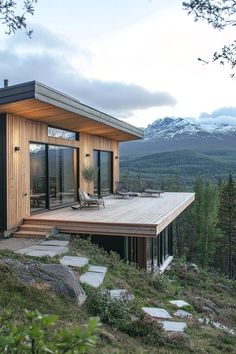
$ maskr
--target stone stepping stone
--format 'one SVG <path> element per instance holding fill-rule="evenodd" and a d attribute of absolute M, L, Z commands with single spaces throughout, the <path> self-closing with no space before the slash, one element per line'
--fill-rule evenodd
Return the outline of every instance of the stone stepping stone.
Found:
<path fill-rule="evenodd" d="M 179 308 L 181 308 L 187 306 L 191 306 L 191 305 L 183 300 L 172 300 L 168 302 L 172 303 L 171 304 Z"/>
<path fill-rule="evenodd" d="M 68 252 L 70 250 L 66 247 L 65 247 L 53 246 L 55 247 L 50 246 L 46 246 L 34 245 L 36 246 L 31 246 L 24 249 L 23 249 L 16 251 L 16 253 L 34 257 L 46 257 L 44 256 L 54 257 L 54 256 L 63 254 Z"/>
<path fill-rule="evenodd" d="M 151 317 L 160 318 L 169 319 L 167 318 L 172 318 L 172 317 L 165 309 L 153 307 L 142 307 L 142 310 L 146 313 L 150 315 Z"/>
<path fill-rule="evenodd" d="M 191 313 L 184 310 L 177 310 L 174 314 L 174 316 L 184 318 L 192 318 L 192 314 Z"/>
<path fill-rule="evenodd" d="M 103 293 L 108 294 L 109 294 L 112 299 L 124 300 L 128 300 L 129 301 L 134 300 L 134 295 L 131 293 L 126 289 L 114 289 L 112 290 L 107 290 Z"/>
<path fill-rule="evenodd" d="M 163 329 L 168 332 L 184 332 L 184 328 L 185 329 L 187 328 L 187 324 L 185 322 L 181 322 L 165 321 L 161 321 L 159 322 L 163 324 Z"/>
<path fill-rule="evenodd" d="M 59 260 L 61 264 L 73 267 L 83 267 L 87 264 L 88 264 L 89 259 L 87 257 L 71 256 L 65 256 Z"/>
<path fill-rule="evenodd" d="M 63 247 L 68 246 L 69 242 L 70 241 L 62 240 L 50 240 L 42 242 L 41 241 L 40 245 L 47 246 L 58 246 Z"/>
<path fill-rule="evenodd" d="M 89 264 L 89 268 L 88 271 L 93 272 L 102 273 L 106 274 L 107 270 L 107 267 L 102 266 L 90 265 Z"/>
<path fill-rule="evenodd" d="M 98 288 L 101 284 L 102 286 L 103 280 L 104 282 L 105 273 L 93 272 L 88 271 L 80 276 L 80 282 L 85 283 L 93 287 Z"/>
<path fill-rule="evenodd" d="M 57 253 L 59 252 L 46 250 L 45 251 L 41 250 L 34 250 L 36 251 L 32 251 L 28 253 L 24 253 L 25 255 L 33 257 L 53 257 L 59 254 Z"/>

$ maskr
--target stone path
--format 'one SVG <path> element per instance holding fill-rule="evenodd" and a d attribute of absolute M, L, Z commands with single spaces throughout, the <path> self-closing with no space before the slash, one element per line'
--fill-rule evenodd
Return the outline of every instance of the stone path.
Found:
<path fill-rule="evenodd" d="M 161 321 L 159 322 L 163 324 L 164 331 L 165 330 L 169 332 L 182 332 L 187 328 L 187 324 L 185 322 L 181 322 L 165 321 Z"/>
<path fill-rule="evenodd" d="M 68 247 L 69 241 L 55 240 L 51 240 L 53 241 L 44 241 L 36 244 L 16 251 L 16 253 L 29 256 L 36 257 L 45 257 L 47 256 L 52 257 L 63 254 L 67 253 L 69 251 Z"/>
<path fill-rule="evenodd" d="M 19 254 L 35 257 L 43 257 L 47 256 L 52 257 L 59 255 L 65 254 L 69 251 L 68 247 L 69 241 L 65 240 L 56 239 L 54 240 L 50 240 L 31 245 L 28 247 L 16 250 L 15 252 Z M 100 286 L 103 282 L 107 271 L 107 267 L 96 265 L 89 265 L 88 271 L 80 276 L 81 283 L 85 283 L 96 288 Z M 65 256 L 60 259 L 60 263 L 67 266 L 72 267 L 77 267 L 81 268 L 88 264 L 89 260 L 87 257 L 71 256 Z"/>
<path fill-rule="evenodd" d="M 33 245 L 38 244 L 38 240 L 34 239 L 15 238 L 10 238 L 8 239 L 1 239 L 0 242 L 0 250 L 6 250 L 16 251 Z"/>
<path fill-rule="evenodd" d="M 152 317 L 156 319 L 172 319 L 172 317 L 169 313 L 169 312 L 162 308 L 152 307 L 143 307 L 142 310 L 146 313 L 150 315 Z M 172 332 L 172 331 L 177 332 L 183 332 L 186 327 L 187 329 L 187 324 L 184 322 L 183 322 L 160 320 L 161 321 L 157 321 L 162 324 L 165 331 Z"/>
<path fill-rule="evenodd" d="M 83 283 L 87 284 L 93 287 L 98 288 L 103 282 L 107 271 L 107 267 L 95 265 L 89 265 L 88 270 L 88 271 L 80 276 L 80 282 Z M 70 267 L 76 267 L 81 268 L 88 264 L 89 260 L 87 257 L 73 256 L 64 256 L 64 257 L 60 259 L 60 263 L 64 265 L 66 265 Z"/>
<path fill-rule="evenodd" d="M 127 300 L 129 301 L 134 300 L 134 295 L 131 293 L 126 289 L 118 289 L 108 290 L 108 289 L 104 291 L 104 294 L 108 294 L 112 299 L 125 300 L 123 301 Z"/>
<path fill-rule="evenodd" d="M 183 300 L 170 300 L 172 301 L 168 301 L 173 305 L 174 305 L 179 308 L 186 307 L 184 306 L 189 306 L 191 305 Z"/>
<path fill-rule="evenodd" d="M 172 317 L 166 310 L 162 308 L 150 307 L 143 307 L 142 310 L 146 313 L 150 315 L 151 317 L 158 318 L 162 318 L 167 319 L 172 318 Z"/>
<path fill-rule="evenodd" d="M 175 321 L 168 311 L 163 308 L 153 307 L 143 307 L 142 310 L 146 313 L 150 315 L 152 317 L 156 319 L 160 319 L 161 320 L 157 321 L 163 325 L 163 329 L 168 332 L 183 332 L 187 327 L 187 323 L 185 322 Z M 185 318 L 190 319 L 193 315 L 189 312 L 182 310 L 178 309 L 173 315 L 174 317 Z M 189 306 L 191 305 L 183 300 L 170 300 L 169 302 L 174 306 L 180 308 L 181 308 L 185 306 Z"/>
<path fill-rule="evenodd" d="M 88 264 L 89 260 L 87 257 L 71 256 L 64 256 L 64 257 L 60 259 L 60 263 L 68 266 L 81 268 Z"/>
<path fill-rule="evenodd" d="M 10 249 L 16 253 L 34 257 L 43 257 L 47 256 L 52 257 L 64 254 L 69 251 L 68 246 L 69 242 L 68 240 L 58 239 L 40 242 L 35 243 L 35 240 L 13 239 L 2 240 L 0 244 L 0 249 Z M 158 319 L 158 322 L 162 324 L 165 331 L 170 332 L 183 332 L 187 327 L 186 322 L 174 321 L 172 320 L 173 318 L 168 311 L 163 308 L 153 307 L 143 307 L 142 310 L 153 318 Z M 96 265 L 89 265 L 88 271 L 80 276 L 80 282 L 98 288 L 103 282 L 107 271 L 107 267 Z M 65 256 L 60 259 L 60 264 L 68 266 L 81 268 L 88 264 L 89 260 L 87 257 L 75 256 Z M 191 306 L 189 303 L 183 300 L 170 300 L 169 302 L 174 306 L 178 308 L 178 310 L 174 312 L 173 316 L 176 317 L 190 319 L 193 317 L 191 313 L 181 309 L 186 306 Z M 118 289 L 108 290 L 108 289 L 103 292 L 105 294 L 109 294 L 111 298 L 115 299 L 130 300 L 134 300 L 134 294 L 129 293 L 127 289 Z M 214 327 L 230 334 L 236 335 L 234 330 L 218 322 L 211 321 L 208 319 L 199 319 L 199 322 L 203 324 L 210 324 Z"/>
<path fill-rule="evenodd" d="M 85 283 L 96 288 L 98 288 L 103 282 L 107 271 L 107 267 L 105 267 L 99 266 L 91 265 L 90 264 L 88 272 L 85 273 L 81 275 L 80 280 L 83 283 Z"/>

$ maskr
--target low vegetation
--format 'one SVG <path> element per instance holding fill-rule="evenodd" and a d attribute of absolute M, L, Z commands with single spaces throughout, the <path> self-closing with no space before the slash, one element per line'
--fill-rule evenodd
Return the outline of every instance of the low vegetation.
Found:
<path fill-rule="evenodd" d="M 83 286 L 87 295 L 85 303 L 81 306 L 57 294 L 50 289 L 34 284 L 30 286 L 22 285 L 8 267 L 1 265 L 0 280 L 0 306 L 2 315 L 7 314 L 7 323 L 1 320 L 0 343 L 0 349 L 3 342 L 3 333 L 10 333 L 12 328 L 23 328 L 23 332 L 27 332 L 34 317 L 47 320 L 50 324 L 45 332 L 39 321 L 39 332 L 43 343 L 48 346 L 52 353 L 81 353 L 69 346 L 76 333 L 78 340 L 85 329 L 90 318 L 95 316 L 100 318 L 101 324 L 99 328 L 95 322 L 90 322 L 87 339 L 90 345 L 86 347 L 85 353 L 123 354 L 132 353 L 220 353 L 235 353 L 236 343 L 236 337 L 218 329 L 212 327 L 211 323 L 203 324 L 199 322 L 199 318 L 217 321 L 231 328 L 235 328 L 236 318 L 235 308 L 236 282 L 215 274 L 207 272 L 200 269 L 199 273 L 186 269 L 184 260 L 180 259 L 174 263 L 172 268 L 161 276 L 154 276 L 125 263 L 113 251 L 109 254 L 89 241 L 73 236 L 70 246 L 70 255 L 87 255 L 92 263 L 108 266 L 108 271 L 102 289 L 94 289 L 88 286 Z M 192 319 L 188 320 L 188 328 L 185 334 L 180 336 L 164 332 L 160 324 L 142 312 L 142 306 L 150 306 L 163 307 L 173 314 L 175 310 L 168 300 L 181 298 L 192 305 L 187 308 L 193 315 Z M 105 289 L 124 288 L 135 295 L 133 301 L 113 300 L 106 294 Z M 8 252 L 1 251 L 0 258 L 17 258 L 24 262 L 28 258 Z M 57 346 L 61 341 L 60 333 L 65 333 L 65 341 L 63 349 Z M 58 262 L 57 258 L 51 260 L 44 258 L 42 262 Z M 42 348 L 37 351 L 27 351 L 31 353 L 46 353 Z M 76 271 L 77 275 L 85 271 L 86 268 Z M 96 338 L 96 347 L 91 347 Z M 7 354 L 15 351 L 6 351 Z M 19 322 L 23 327 L 18 327 Z M 71 328 L 76 328 L 75 333 Z"/>

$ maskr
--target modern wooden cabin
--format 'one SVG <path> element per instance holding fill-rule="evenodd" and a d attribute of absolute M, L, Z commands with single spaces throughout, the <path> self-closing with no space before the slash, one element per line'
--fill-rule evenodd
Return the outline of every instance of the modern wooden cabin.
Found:
<path fill-rule="evenodd" d="M 145 268 L 159 268 L 167 258 L 172 256 L 172 242 L 173 238 L 172 223 L 176 218 L 194 199 L 194 195 L 190 193 L 166 193 L 158 199 L 150 198 L 138 198 L 134 200 L 116 200 L 111 196 L 114 190 L 115 182 L 119 180 L 119 142 L 144 138 L 142 130 L 83 104 L 75 99 L 35 81 L 12 86 L 5 85 L 0 91 L 0 234 L 5 237 L 13 234 L 17 236 L 43 236 L 55 227 L 65 232 L 92 235 L 93 240 L 107 249 L 113 249 L 120 253 L 122 257 Z M 89 193 L 106 196 L 106 208 L 102 210 L 73 210 L 69 207 L 78 202 L 78 187 Z M 96 182 L 88 182 L 83 176 L 84 168 L 95 167 L 97 171 Z"/>

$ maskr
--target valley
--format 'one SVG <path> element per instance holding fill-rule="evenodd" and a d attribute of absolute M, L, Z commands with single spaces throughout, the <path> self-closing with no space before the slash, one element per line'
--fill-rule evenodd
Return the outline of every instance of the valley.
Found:
<path fill-rule="evenodd" d="M 201 177 L 205 181 L 209 180 L 216 184 L 219 179 L 225 179 L 230 171 L 236 176 L 236 132 L 235 127 L 229 127 L 222 126 L 221 130 L 219 126 L 213 127 L 209 130 L 203 129 L 200 125 L 188 121 L 182 118 L 175 119 L 171 118 L 165 118 L 157 120 L 145 129 L 145 139 L 142 141 L 130 142 L 121 144 L 121 149 L 120 164 L 122 176 L 128 176 L 132 179 L 135 175 L 145 179 L 149 178 L 155 181 L 155 184 L 160 186 L 164 184 L 166 189 L 171 184 L 175 183 L 176 179 L 181 179 L 182 188 L 191 190 L 195 181 L 196 177 Z"/>

